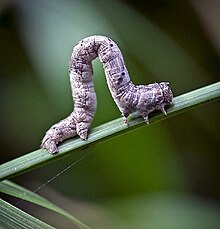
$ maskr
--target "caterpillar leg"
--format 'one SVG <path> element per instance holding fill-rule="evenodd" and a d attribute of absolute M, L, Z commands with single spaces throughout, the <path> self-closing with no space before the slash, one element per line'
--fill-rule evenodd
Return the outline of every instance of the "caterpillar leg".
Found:
<path fill-rule="evenodd" d="M 143 117 L 146 124 L 149 125 L 149 122 L 148 113 L 141 113 L 139 114 Z"/>
<path fill-rule="evenodd" d="M 76 124 L 76 131 L 79 136 L 82 140 L 86 140 L 88 136 L 88 131 L 90 124 L 91 123 L 84 122 L 80 122 Z"/>
<path fill-rule="evenodd" d="M 148 126 L 149 124 L 149 122 L 148 113 L 141 113 L 142 117 L 143 115 L 144 120 Z M 164 107 L 165 106 L 161 106 L 157 108 L 159 109 L 157 110 L 159 110 L 165 115 L 167 115 L 166 111 Z"/>
<path fill-rule="evenodd" d="M 49 153 L 54 154 L 58 152 L 58 146 L 57 148 L 58 143 L 64 141 L 64 140 L 74 136 L 76 135 L 76 126 L 73 117 L 70 116 L 65 119 L 52 126 L 46 133 L 42 141 L 41 146 L 42 148 L 47 150 Z"/>
<path fill-rule="evenodd" d="M 145 121 L 147 125 L 149 125 L 149 121 L 148 116 L 149 115 L 144 116 L 144 121 Z"/>
<path fill-rule="evenodd" d="M 127 113 L 122 113 L 122 115 L 124 118 L 124 122 L 127 127 L 129 127 L 128 116 L 130 115 Z"/>
<path fill-rule="evenodd" d="M 83 140 L 87 140 L 89 127 L 91 126 L 92 121 L 95 114 L 95 109 L 93 110 L 88 110 L 88 111 L 83 108 L 75 108 L 75 112 L 74 110 L 73 114 L 76 125 L 76 132 L 81 139 Z"/>
<path fill-rule="evenodd" d="M 162 106 L 158 109 L 162 111 L 161 112 L 165 115 L 167 115 L 166 111 L 164 107 L 165 106 Z"/>

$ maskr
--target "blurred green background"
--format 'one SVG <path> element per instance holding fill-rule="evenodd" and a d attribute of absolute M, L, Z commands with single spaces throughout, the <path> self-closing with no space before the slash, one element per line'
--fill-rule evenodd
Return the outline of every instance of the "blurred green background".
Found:
<path fill-rule="evenodd" d="M 68 64 L 71 52 L 76 42 L 89 35 L 99 34 L 111 37 L 122 50 L 132 81 L 137 84 L 147 84 L 152 82 L 169 81 L 175 96 L 215 82 L 219 80 L 220 32 L 219 22 L 220 18 L 220 2 L 216 0 L 207 1 L 203 0 L 180 1 L 176 0 L 121 1 L 85 0 L 24 0 L 19 1 L 2 0 L 0 4 L 0 96 L 1 106 L 0 119 L 1 123 L 0 140 L 1 163 L 37 149 L 44 134 L 51 125 L 66 117 L 72 110 L 73 105 L 68 74 Z M 216 228 L 220 223 L 220 174 L 219 170 L 220 156 L 219 129 L 220 103 L 217 101 L 169 119 L 160 123 L 141 128 L 104 142 L 88 150 L 89 155 L 69 170 L 38 192 L 90 225 L 94 228 Z M 93 126 L 118 118 L 120 114 L 108 90 L 102 66 L 96 59 L 93 63 L 94 69 L 94 79 L 98 102 L 98 107 Z M 82 155 L 74 155 L 13 179 L 17 183 L 34 190 L 53 176 L 78 159 Z M 59 228 L 74 228 L 67 220 L 39 207 L 23 202 L 19 207 L 41 219 Z M 18 200 L 6 197 L 12 204 Z"/>

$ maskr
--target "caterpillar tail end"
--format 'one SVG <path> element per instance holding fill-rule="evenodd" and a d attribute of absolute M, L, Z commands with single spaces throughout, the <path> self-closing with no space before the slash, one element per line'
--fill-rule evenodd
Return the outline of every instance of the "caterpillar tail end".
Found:
<path fill-rule="evenodd" d="M 55 142 L 55 141 L 52 140 L 46 136 L 45 135 L 44 139 L 43 139 L 40 147 L 45 150 L 46 150 L 51 154 L 55 154 L 59 152 L 57 151 L 59 151 L 57 146 Z"/>

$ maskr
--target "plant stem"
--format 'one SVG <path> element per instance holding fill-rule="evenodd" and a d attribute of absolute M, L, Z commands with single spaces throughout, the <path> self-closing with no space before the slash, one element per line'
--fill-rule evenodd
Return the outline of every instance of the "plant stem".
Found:
<path fill-rule="evenodd" d="M 129 128 L 123 123 L 123 118 L 119 118 L 99 126 L 91 130 L 88 140 L 84 141 L 77 137 L 76 137 L 61 144 L 59 148 L 59 153 L 55 155 L 52 155 L 41 149 L 37 150 L 15 159 L 0 165 L 0 180 L 7 179 L 35 168 L 70 155 L 77 152 L 81 151 L 85 148 L 91 147 L 94 144 L 100 143 L 107 139 L 127 132 L 145 125 L 145 123 L 142 118 L 135 113 L 130 116 L 129 124 Z M 173 106 L 167 109 L 168 116 L 165 116 L 158 112 L 152 113 L 150 120 L 150 125 L 156 122 L 158 122 L 178 114 L 189 110 L 197 106 L 216 100 L 220 97 L 220 82 L 215 83 L 176 97 L 174 98 L 173 102 Z"/>

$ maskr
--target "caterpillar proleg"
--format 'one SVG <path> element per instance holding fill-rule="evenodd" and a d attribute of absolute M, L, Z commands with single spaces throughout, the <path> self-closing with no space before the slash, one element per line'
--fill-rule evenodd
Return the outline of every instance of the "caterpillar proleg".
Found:
<path fill-rule="evenodd" d="M 173 97 L 171 89 L 168 82 L 154 83 L 146 85 L 134 85 L 131 81 L 121 52 L 117 45 L 109 38 L 101 35 L 94 35 L 79 41 L 73 49 L 69 65 L 69 71 L 74 107 L 73 112 L 66 118 L 51 127 L 46 133 L 42 141 L 41 147 L 48 150 L 51 154 L 58 152 L 57 144 L 66 139 L 78 135 L 81 139 L 86 140 L 88 135 L 88 131 L 96 111 L 96 95 L 94 90 L 92 60 L 94 60 L 97 56 L 103 65 L 109 89 L 116 104 L 125 120 L 125 123 L 128 124 L 127 118 L 133 111 L 138 111 L 148 125 L 148 117 L 149 113 L 155 110 L 161 110 L 165 115 L 166 113 L 164 106 L 171 104 Z"/>

